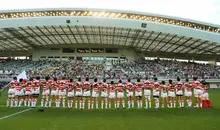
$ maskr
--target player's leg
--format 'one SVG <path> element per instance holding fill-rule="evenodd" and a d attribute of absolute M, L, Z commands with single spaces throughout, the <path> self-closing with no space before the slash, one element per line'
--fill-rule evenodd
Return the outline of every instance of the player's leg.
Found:
<path fill-rule="evenodd" d="M 88 97 L 88 109 L 90 109 L 91 103 L 91 99 L 89 95 Z"/>
<path fill-rule="evenodd" d="M 181 98 L 182 107 L 184 107 L 185 103 L 184 105 L 184 97 L 182 95 Z"/>
<path fill-rule="evenodd" d="M 132 93 L 132 96 L 130 96 L 131 107 L 134 108 L 134 95 Z"/>
<path fill-rule="evenodd" d="M 172 99 L 173 101 L 173 107 L 176 108 L 176 99 L 175 94 L 172 98 L 174 99 Z"/>
<path fill-rule="evenodd" d="M 71 98 L 68 92 L 68 99 L 67 104 L 68 108 L 72 108 L 70 107 L 71 105 L 70 106 L 71 103 Z"/>
<path fill-rule="evenodd" d="M 145 109 L 148 109 L 148 95 L 145 95 Z"/>
<path fill-rule="evenodd" d="M 44 104 L 45 96 L 43 92 L 41 100 L 41 107 L 44 107 Z"/>
<path fill-rule="evenodd" d="M 101 105 L 101 109 L 105 108 L 104 107 L 104 102 L 105 98 L 103 96 L 102 98 Z"/>
<path fill-rule="evenodd" d="M 125 108 L 125 95 L 123 91 L 121 98 L 122 106 L 124 110 Z"/>
<path fill-rule="evenodd" d="M 77 95 L 76 94 L 75 101 L 75 108 L 78 109 L 79 96 Z"/>
<path fill-rule="evenodd" d="M 96 109 L 99 109 L 99 104 L 98 97 L 98 93 L 97 96 L 95 98 L 96 102 L 95 100 L 96 104 Z"/>
<path fill-rule="evenodd" d="M 24 100 L 24 106 L 27 107 L 28 97 L 27 93 L 26 95 L 25 93 Z"/>
<path fill-rule="evenodd" d="M 160 107 L 164 108 L 165 97 L 162 97 L 162 106 Z"/>
<path fill-rule="evenodd" d="M 109 108 L 108 107 L 108 97 L 106 95 L 105 100 L 105 109 Z"/>
<path fill-rule="evenodd" d="M 157 97 L 154 98 L 155 102 L 155 108 L 159 108 L 159 98 Z"/>
<path fill-rule="evenodd" d="M 122 98 L 118 97 L 117 100 L 117 108 L 119 108 L 120 104 L 120 99 Z"/>
<path fill-rule="evenodd" d="M 206 104 L 207 102 L 207 107 L 211 108 L 212 106 L 212 104 L 209 98 L 209 94 L 207 93 L 205 98 Z"/>
<path fill-rule="evenodd" d="M 142 95 L 140 96 L 139 97 L 140 108 L 144 107 L 143 106 L 142 103 L 143 105 L 142 100 Z"/>
<path fill-rule="evenodd" d="M 52 93 L 52 91 L 49 98 L 49 107 L 53 106 L 52 105 L 53 98 Z"/>
<path fill-rule="evenodd" d="M 169 107 L 169 101 L 167 95 L 165 98 L 166 102 L 166 105 L 169 109 L 170 105 Z"/>
<path fill-rule="evenodd" d="M 49 99 L 49 94 L 46 94 L 45 107 L 47 108 L 48 107 Z"/>
<path fill-rule="evenodd" d="M 182 107 L 181 102 L 181 96 L 179 95 L 177 95 L 178 102 L 179 104 L 179 108 L 181 108 Z"/>
<path fill-rule="evenodd" d="M 61 98 L 62 96 L 62 103 L 64 109 L 66 105 L 65 106 L 66 99 L 66 95 L 64 94 L 62 94 Z"/>
<path fill-rule="evenodd" d="M 129 109 L 131 106 L 131 95 L 130 94 L 126 97 L 128 97 L 127 100 L 127 104 Z"/>
<path fill-rule="evenodd" d="M 73 95 L 70 100 L 71 100 L 70 105 L 71 109 L 73 107 L 74 95 L 73 93 Z"/>
<path fill-rule="evenodd" d="M 91 109 L 95 108 L 94 107 L 94 102 L 95 98 L 94 100 L 94 95 L 93 93 L 91 100 L 92 100 L 91 103 Z"/>
<path fill-rule="evenodd" d="M 117 106 L 117 99 L 115 95 L 114 100 L 114 107 L 116 110 Z"/>
<path fill-rule="evenodd" d="M 14 106 L 14 102 L 15 98 L 14 100 L 15 94 L 11 94 L 10 97 L 10 107 L 13 107 Z"/>
<path fill-rule="evenodd" d="M 25 97 L 22 93 L 19 97 L 19 107 L 21 107 L 24 100 L 24 96 Z"/>
<path fill-rule="evenodd" d="M 15 107 L 18 107 L 18 95 L 15 95 Z"/>
<path fill-rule="evenodd" d="M 11 99 L 12 95 L 10 94 L 8 94 L 7 103 L 6 107 L 9 107 L 11 102 Z"/>

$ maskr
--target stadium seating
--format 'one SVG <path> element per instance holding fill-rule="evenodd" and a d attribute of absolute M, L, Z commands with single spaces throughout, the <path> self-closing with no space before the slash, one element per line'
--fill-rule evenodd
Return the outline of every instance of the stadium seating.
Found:
<path fill-rule="evenodd" d="M 206 64 L 202 64 L 187 62 L 183 62 L 172 60 L 146 60 L 117 62 L 105 61 L 92 61 L 88 60 L 78 61 L 73 60 L 69 61 L 54 61 L 44 60 L 40 61 L 20 60 L 12 60 L 6 62 L 0 63 L 0 78 L 10 78 L 20 73 L 24 70 L 26 70 L 28 76 L 31 77 L 41 76 L 42 77 L 48 76 L 61 78 L 62 77 L 70 77 L 75 78 L 79 77 L 100 78 L 114 79 L 137 78 L 154 77 L 154 76 L 166 78 L 175 78 L 178 76 L 182 78 L 187 78 L 185 77 L 192 78 L 194 75 L 200 78 L 215 79 L 219 78 L 220 71 L 220 67 Z"/>

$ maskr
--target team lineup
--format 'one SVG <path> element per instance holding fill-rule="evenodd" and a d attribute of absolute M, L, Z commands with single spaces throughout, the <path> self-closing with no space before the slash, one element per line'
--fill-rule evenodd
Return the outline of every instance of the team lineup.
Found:
<path fill-rule="evenodd" d="M 12 82 L 10 82 L 9 87 L 7 103 L 7 107 L 36 107 L 38 100 L 43 108 L 51 107 L 54 103 L 56 108 L 65 107 L 71 108 L 73 107 L 77 109 L 85 109 L 85 105 L 87 102 L 87 109 L 99 109 L 118 108 L 122 105 L 123 108 L 151 108 L 153 101 L 155 108 L 173 108 L 194 107 L 199 108 L 212 107 L 209 97 L 207 84 L 204 82 L 197 81 L 197 78 L 193 78 L 193 80 L 191 83 L 187 78 L 185 82 L 183 82 L 177 77 L 177 82 L 173 83 L 170 79 L 167 84 L 163 81 L 159 83 L 155 77 L 153 82 L 146 79 L 142 81 L 139 79 L 135 82 L 133 84 L 129 78 L 126 83 L 122 83 L 122 80 L 119 80 L 118 83 L 111 82 L 107 83 L 105 78 L 101 83 L 96 79 L 94 79 L 94 82 L 90 82 L 88 77 L 83 82 L 79 77 L 78 81 L 73 81 L 73 79 L 69 79 L 63 78 L 59 81 L 56 77 L 52 80 L 48 77 L 45 78 L 45 80 L 40 80 L 40 77 L 36 77 L 36 79 L 30 78 L 29 80 L 21 79 L 17 80 L 16 76 Z M 99 98 L 101 98 L 101 106 L 99 106 Z M 195 98 L 195 104 L 192 99 L 192 98 Z M 41 96 L 41 100 L 39 100 L 38 96 Z"/>

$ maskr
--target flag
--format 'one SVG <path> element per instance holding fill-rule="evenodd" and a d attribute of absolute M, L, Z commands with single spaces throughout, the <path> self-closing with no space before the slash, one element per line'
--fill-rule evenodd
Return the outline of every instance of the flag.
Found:
<path fill-rule="evenodd" d="M 25 70 L 17 76 L 17 80 L 20 81 L 18 80 L 22 78 L 23 79 L 27 79 L 26 71 Z"/>

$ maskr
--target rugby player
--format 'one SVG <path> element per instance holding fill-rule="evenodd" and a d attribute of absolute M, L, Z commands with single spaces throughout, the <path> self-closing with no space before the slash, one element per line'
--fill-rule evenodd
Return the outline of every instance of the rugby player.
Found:
<path fill-rule="evenodd" d="M 121 100 L 123 108 L 125 108 L 124 95 L 124 84 L 122 84 L 122 80 L 119 80 L 118 84 L 116 85 L 117 97 L 117 108 L 119 109 L 120 104 L 120 100 Z"/>
<path fill-rule="evenodd" d="M 134 92 L 135 88 L 133 84 L 132 84 L 130 79 L 128 79 L 127 83 L 125 85 L 127 93 L 128 101 L 128 108 L 132 107 L 133 109 L 134 107 Z"/>
<path fill-rule="evenodd" d="M 187 107 L 192 107 L 192 98 L 191 100 L 192 92 L 192 86 L 189 82 L 189 78 L 188 80 L 187 78 L 184 84 L 185 94 L 186 101 L 187 103 Z"/>
<path fill-rule="evenodd" d="M 136 83 L 134 83 L 135 87 L 135 96 L 137 100 L 137 106 L 139 109 L 142 108 L 142 93 L 143 85 L 140 81 L 140 78 L 139 80 L 138 78 Z"/>
<path fill-rule="evenodd" d="M 16 89 L 15 89 L 18 84 L 19 84 L 17 80 L 17 77 L 13 77 L 13 81 L 11 81 L 9 85 L 8 96 L 7 103 L 7 107 L 13 107 L 14 105 L 13 106 L 15 98 L 15 93 Z"/>

